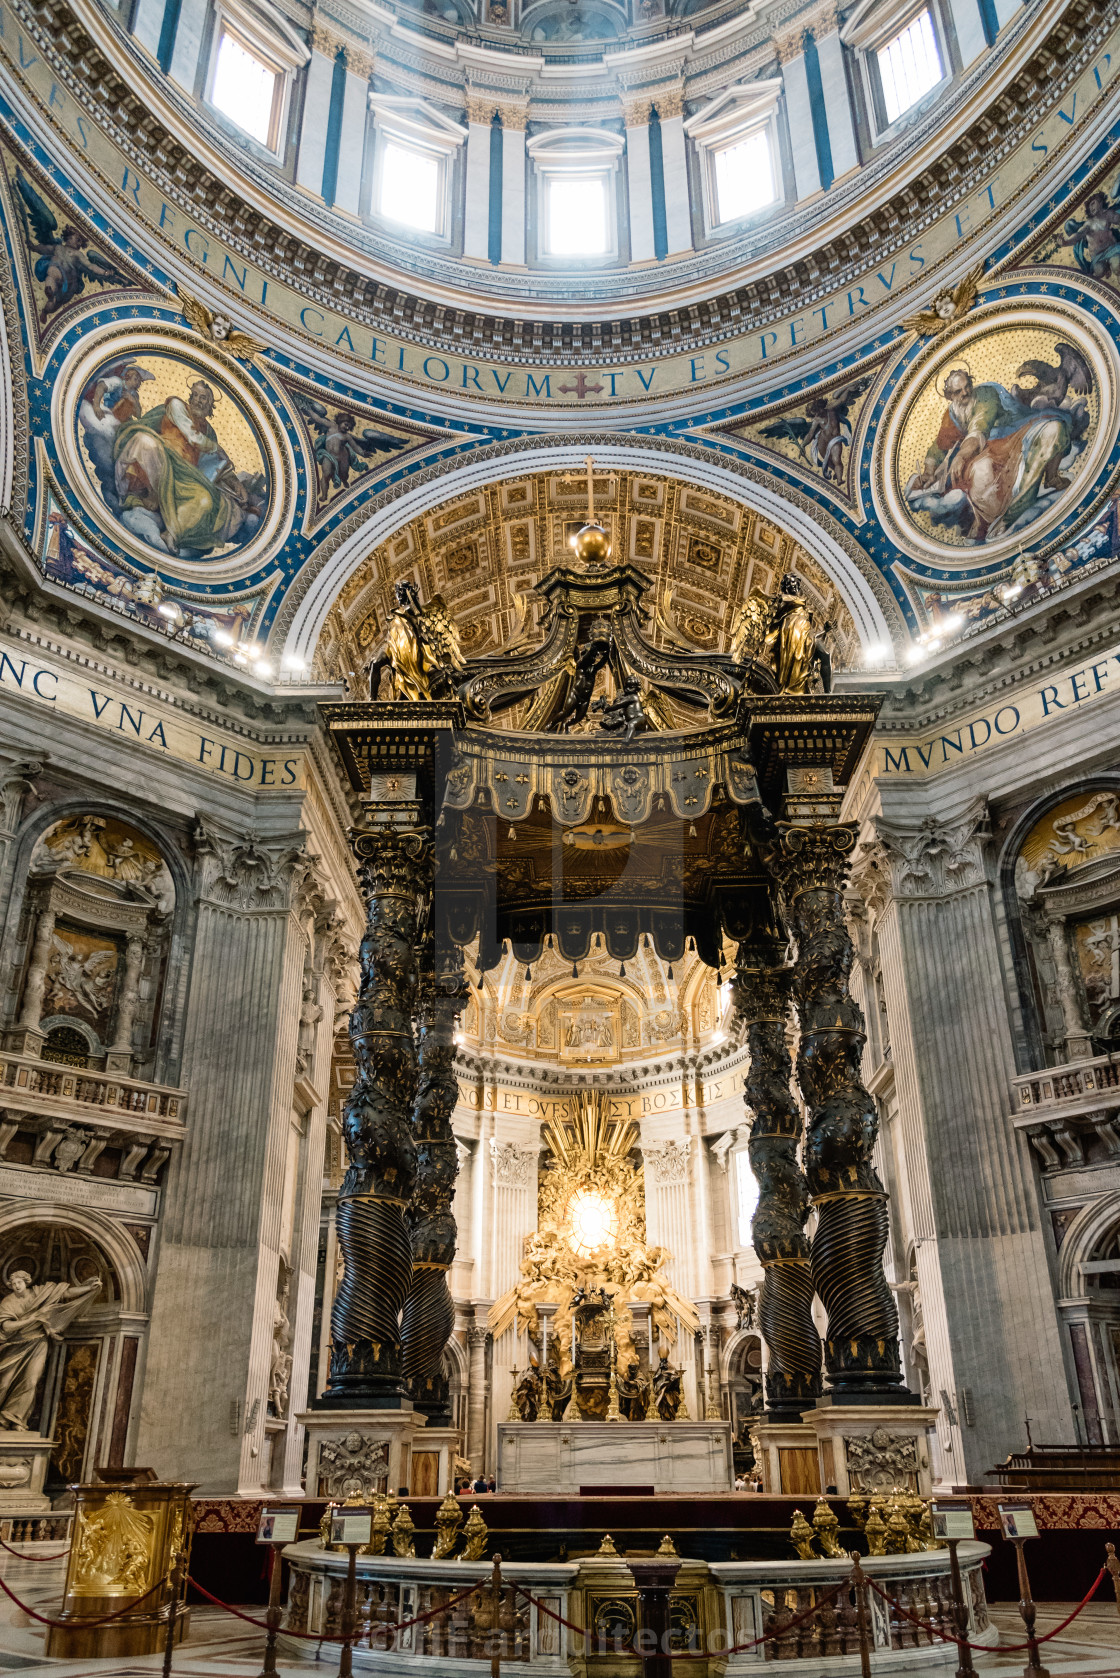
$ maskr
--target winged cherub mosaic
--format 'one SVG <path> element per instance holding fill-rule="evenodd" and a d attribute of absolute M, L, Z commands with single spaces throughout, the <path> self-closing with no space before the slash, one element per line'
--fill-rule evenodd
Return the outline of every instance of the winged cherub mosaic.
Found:
<path fill-rule="evenodd" d="M 91 244 L 75 226 L 65 224 L 60 231 L 55 213 L 35 189 L 22 171 L 17 171 L 15 184 L 22 204 L 25 240 L 29 251 L 34 255 L 33 274 L 42 287 L 44 300 L 39 313 L 40 323 L 45 324 L 51 316 L 83 296 L 87 282 L 103 285 L 129 286 L 133 283 Z"/>

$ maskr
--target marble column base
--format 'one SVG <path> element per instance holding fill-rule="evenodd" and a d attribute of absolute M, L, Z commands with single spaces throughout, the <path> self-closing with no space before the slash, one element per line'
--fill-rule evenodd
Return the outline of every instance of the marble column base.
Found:
<path fill-rule="evenodd" d="M 498 1424 L 497 1491 L 528 1495 L 578 1496 L 582 1487 L 653 1487 L 656 1493 L 708 1494 L 731 1491 L 734 1484 L 731 1424 L 724 1420 L 700 1422 L 553 1422 L 510 1422 Z"/>
<path fill-rule="evenodd" d="M 761 1474 L 764 1492 L 773 1495 L 817 1497 L 827 1482 L 821 1478 L 817 1437 L 813 1429 L 801 1421 L 761 1421 L 751 1427 L 751 1437 L 755 1442 L 756 1464 Z"/>
<path fill-rule="evenodd" d="M 58 1442 L 34 1432 L 0 1429 L 0 1516 L 37 1514 L 51 1511 L 51 1502 L 42 1489 L 51 1453 Z"/>
<path fill-rule="evenodd" d="M 342 1499 L 354 1494 L 368 1499 L 377 1493 L 410 1487 L 412 1436 L 425 1428 L 426 1417 L 412 1410 L 342 1410 L 318 1409 L 300 1413 L 295 1420 L 307 1430 L 306 1494 L 309 1498 Z"/>
<path fill-rule="evenodd" d="M 939 1414 L 939 1407 L 842 1404 L 834 1406 L 825 1402 L 803 1414 L 803 1424 L 812 1431 L 818 1445 L 822 1485 L 834 1484 L 840 1497 L 852 1494 L 875 1495 L 904 1485 L 926 1498 L 932 1495 L 929 1439 Z M 849 1442 L 858 1442 L 853 1454 Z"/>

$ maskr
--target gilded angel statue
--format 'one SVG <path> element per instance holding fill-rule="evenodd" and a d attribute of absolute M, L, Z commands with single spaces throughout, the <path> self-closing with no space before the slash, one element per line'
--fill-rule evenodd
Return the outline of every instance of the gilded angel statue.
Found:
<path fill-rule="evenodd" d="M 202 336 L 219 348 L 240 359 L 250 360 L 266 347 L 263 343 L 236 329 L 229 317 L 219 312 L 212 311 L 197 299 L 180 288 L 178 294 L 181 310 L 190 325 Z"/>
<path fill-rule="evenodd" d="M 768 627 L 772 602 L 771 597 L 760 589 L 754 588 L 740 605 L 731 631 L 730 656 L 736 663 L 744 663 L 761 657 Z"/>
<path fill-rule="evenodd" d="M 369 667 L 371 698 L 377 698 L 382 671 L 387 668 L 390 672 L 393 699 L 414 702 L 437 700 L 453 695 L 456 675 L 465 668 L 458 629 L 441 595 L 437 593 L 427 605 L 422 605 L 416 585 L 406 580 L 396 583 L 396 605 L 389 618 L 385 650 Z"/>
<path fill-rule="evenodd" d="M 924 338 L 939 334 L 962 318 L 971 307 L 985 270 L 985 264 L 982 260 L 953 288 L 944 289 L 936 295 L 931 306 L 905 319 L 902 326 Z"/>

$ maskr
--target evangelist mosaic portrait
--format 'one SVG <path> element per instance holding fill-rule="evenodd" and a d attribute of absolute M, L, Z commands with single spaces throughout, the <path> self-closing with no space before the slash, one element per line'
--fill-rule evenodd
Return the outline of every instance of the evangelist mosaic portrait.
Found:
<path fill-rule="evenodd" d="M 251 541 L 268 516 L 273 492 L 265 451 L 255 425 L 232 389 L 209 369 L 202 369 L 186 357 L 163 351 L 110 358 L 94 369 L 81 390 L 76 420 L 80 457 L 96 499 L 132 536 L 154 552 L 194 561 L 231 555 Z"/>
<path fill-rule="evenodd" d="M 928 376 L 911 402 L 897 434 L 893 461 L 894 485 L 913 530 L 939 543 L 962 548 L 984 547 L 1025 531 L 1054 510 L 1081 473 L 1100 424 L 1101 398 L 1096 372 L 1085 350 L 1060 331 L 1014 326 L 991 331 L 950 352 Z"/>

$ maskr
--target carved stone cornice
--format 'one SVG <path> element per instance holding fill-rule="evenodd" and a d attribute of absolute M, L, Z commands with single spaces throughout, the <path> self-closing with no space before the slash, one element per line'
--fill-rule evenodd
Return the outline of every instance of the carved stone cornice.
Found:
<path fill-rule="evenodd" d="M 898 899 L 942 897 L 988 885 L 990 878 L 989 842 L 991 837 L 987 799 L 978 796 L 959 816 L 943 822 L 931 816 L 912 829 L 879 816 L 874 818 L 875 840 L 860 847 L 860 864 L 855 882 L 866 902 L 865 887 L 870 889 L 878 906 L 884 904 L 889 894 Z"/>
<path fill-rule="evenodd" d="M 200 895 L 225 906 L 247 911 L 289 908 L 293 894 L 293 882 L 304 883 L 309 859 L 305 853 L 306 835 L 300 833 L 276 840 L 265 840 L 252 831 L 242 834 L 222 834 L 203 819 L 198 819 L 193 836 L 195 852 L 200 861 Z"/>

